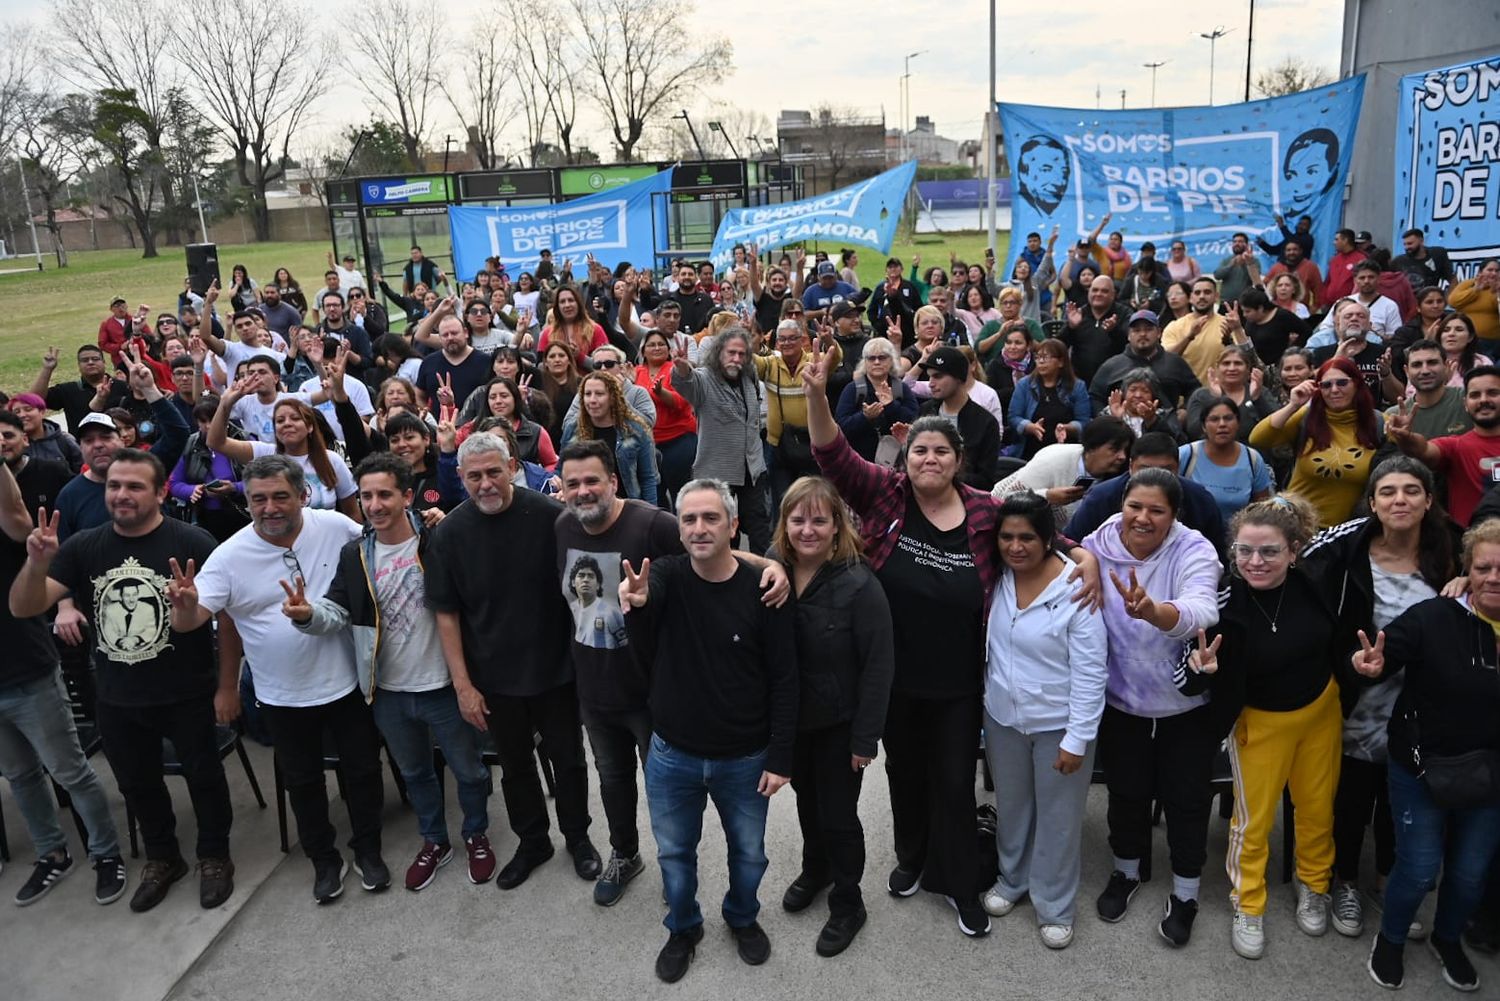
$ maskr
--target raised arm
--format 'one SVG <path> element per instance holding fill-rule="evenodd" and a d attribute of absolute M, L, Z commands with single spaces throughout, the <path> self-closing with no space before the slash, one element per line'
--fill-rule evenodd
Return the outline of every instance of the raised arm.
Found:
<path fill-rule="evenodd" d="M 208 430 L 207 441 L 210 448 L 223 454 L 232 461 L 240 464 L 247 463 L 254 458 L 254 450 L 251 442 L 232 439 L 228 436 L 228 424 L 229 414 L 235 403 L 249 391 L 251 381 L 242 379 L 231 383 L 222 397 Z"/>

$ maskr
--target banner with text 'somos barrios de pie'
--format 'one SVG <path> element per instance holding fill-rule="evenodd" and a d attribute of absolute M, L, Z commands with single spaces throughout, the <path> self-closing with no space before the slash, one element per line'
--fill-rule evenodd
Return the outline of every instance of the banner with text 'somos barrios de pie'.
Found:
<path fill-rule="evenodd" d="M 1472 62 L 1403 76 L 1399 85 L 1392 247 L 1400 247 L 1400 233 L 1411 228 L 1423 229 L 1427 242 L 1444 247 L 1459 279 L 1472 277 L 1485 259 L 1500 256 L 1500 54 Z"/>
<path fill-rule="evenodd" d="M 1030 231 L 1046 239 L 1055 226 L 1059 232 L 1056 263 L 1061 269 L 1066 248 L 1089 236 L 1106 214 L 1112 215 L 1105 232 L 1119 231 L 1133 257 L 1147 240 L 1158 247 L 1158 260 L 1165 259 L 1171 242 L 1180 237 L 1205 272 L 1211 272 L 1226 254 L 1236 231 L 1279 244 L 1278 214 L 1293 228 L 1304 215 L 1310 219 L 1319 264 L 1333 253 L 1333 234 L 1340 224 L 1343 182 L 1349 165 L 1365 77 L 1355 76 L 1332 85 L 1289 96 L 1233 105 L 1108 111 L 998 104 L 1013 179 L 1012 230 L 1007 276 Z"/>

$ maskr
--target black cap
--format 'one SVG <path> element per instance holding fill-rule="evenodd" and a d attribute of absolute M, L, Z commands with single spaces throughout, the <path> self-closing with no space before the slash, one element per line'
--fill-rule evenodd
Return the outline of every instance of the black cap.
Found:
<path fill-rule="evenodd" d="M 929 373 L 939 373 L 951 376 L 962 381 L 967 379 L 969 372 L 969 364 L 967 358 L 956 348 L 949 346 L 945 346 L 935 350 L 925 365 Z"/>
<path fill-rule="evenodd" d="M 1374 242 L 1372 234 L 1368 231 L 1358 231 L 1355 236 L 1355 242 L 1358 244 L 1369 244 Z"/>
<path fill-rule="evenodd" d="M 831 309 L 831 319 L 838 320 L 846 316 L 859 314 L 861 309 L 855 304 L 846 300 L 841 300 L 833 305 Z"/>

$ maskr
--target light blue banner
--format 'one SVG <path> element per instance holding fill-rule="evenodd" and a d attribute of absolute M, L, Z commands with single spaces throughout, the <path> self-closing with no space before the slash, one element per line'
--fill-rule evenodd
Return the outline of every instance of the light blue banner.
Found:
<path fill-rule="evenodd" d="M 1009 272 L 1028 232 L 1038 232 L 1045 241 L 1055 225 L 1059 230 L 1058 267 L 1067 248 L 1090 235 L 1106 214 L 1113 213 L 1104 233 L 1119 231 L 1133 258 L 1143 242 L 1153 242 L 1162 261 L 1175 237 L 1183 240 L 1204 271 L 1212 271 L 1229 252 L 1233 234 L 1240 231 L 1278 245 L 1283 239 L 1274 219 L 1279 213 L 1292 228 L 1303 215 L 1311 219 L 1315 261 L 1322 267 L 1334 252 L 1333 235 L 1341 221 L 1343 183 L 1351 155 L 1365 77 L 1358 76 L 1292 96 L 1224 106 L 1104 111 L 998 104 L 1014 185 Z"/>
<path fill-rule="evenodd" d="M 850 186 L 815 197 L 782 204 L 735 209 L 728 211 L 717 230 L 710 258 L 719 273 L 733 262 L 733 248 L 751 243 L 758 253 L 805 241 L 818 240 L 869 247 L 889 253 L 907 194 L 913 181 L 917 165 L 914 160 Z"/>
<path fill-rule="evenodd" d="M 1500 55 L 1476 61 L 1404 76 L 1399 83 L 1397 138 L 1395 152 L 1395 213 L 1390 246 L 1401 246 L 1400 232 L 1413 228 L 1423 229 L 1428 242 L 1445 248 L 1459 279 L 1472 277 L 1486 258 L 1500 256 Z"/>
<path fill-rule="evenodd" d="M 512 275 L 521 270 L 535 270 L 542 249 L 552 250 L 556 265 L 569 258 L 579 265 L 588 253 L 608 268 L 626 260 L 641 268 L 652 267 L 657 230 L 665 233 L 666 196 L 670 189 L 672 170 L 664 170 L 650 177 L 596 194 L 553 205 L 511 208 L 454 205 L 448 208 L 456 274 L 471 275 L 481 270 L 487 257 L 498 256 Z"/>

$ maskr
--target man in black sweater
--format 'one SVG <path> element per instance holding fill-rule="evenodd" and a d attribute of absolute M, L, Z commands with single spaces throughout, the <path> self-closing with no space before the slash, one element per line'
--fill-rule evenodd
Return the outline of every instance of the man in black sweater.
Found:
<path fill-rule="evenodd" d="M 797 661 L 791 608 L 770 609 L 761 602 L 760 573 L 736 558 L 729 547 L 738 533 L 736 504 L 730 487 L 717 480 L 695 480 L 684 486 L 677 499 L 680 536 L 688 554 L 643 562 L 639 573 L 625 560 L 618 592 L 630 642 L 651 667 L 649 702 L 654 731 L 645 770 L 647 797 L 669 911 L 664 922 L 671 933 L 655 964 L 658 977 L 673 983 L 686 973 L 702 935 L 703 917 L 697 901 L 697 851 L 706 799 L 711 798 L 720 814 L 728 843 L 729 890 L 721 910 L 746 964 L 757 965 L 769 958 L 770 941 L 758 923 L 757 891 L 767 865 L 764 836 L 769 797 L 790 780 L 798 698 Z"/>

